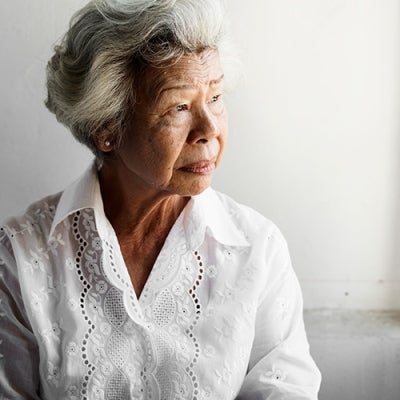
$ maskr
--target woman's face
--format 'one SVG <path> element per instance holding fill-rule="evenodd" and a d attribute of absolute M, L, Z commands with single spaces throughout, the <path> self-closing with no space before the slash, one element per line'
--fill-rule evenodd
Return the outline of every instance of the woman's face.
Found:
<path fill-rule="evenodd" d="M 210 50 L 198 54 L 186 55 L 176 64 L 167 68 L 149 68 L 145 73 L 145 77 L 139 85 L 137 103 L 121 145 L 115 152 L 118 166 L 124 175 L 124 182 L 146 190 L 189 196 L 199 194 L 209 186 L 215 169 L 220 162 L 227 134 L 227 114 L 222 96 L 223 92 L 223 73 L 217 51 Z"/>

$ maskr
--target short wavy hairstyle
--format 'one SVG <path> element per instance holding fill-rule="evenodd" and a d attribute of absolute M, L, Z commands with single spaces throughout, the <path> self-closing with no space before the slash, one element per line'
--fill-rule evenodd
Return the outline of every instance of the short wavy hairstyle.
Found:
<path fill-rule="evenodd" d="M 135 90 L 146 66 L 164 66 L 178 61 L 183 55 L 202 51 L 208 49 L 215 49 L 219 51 L 223 68 L 226 60 L 235 58 L 226 28 L 225 0 L 92 0 L 71 19 L 69 29 L 59 44 L 55 47 L 55 51 L 47 66 L 47 88 L 48 94 L 45 103 L 48 109 L 56 115 L 57 120 L 69 128 L 77 140 L 89 147 L 97 157 L 104 157 L 103 153 L 97 149 L 94 138 L 96 134 L 106 127 L 112 135 L 114 145 L 120 144 L 130 112 L 134 109 L 136 95 Z"/>

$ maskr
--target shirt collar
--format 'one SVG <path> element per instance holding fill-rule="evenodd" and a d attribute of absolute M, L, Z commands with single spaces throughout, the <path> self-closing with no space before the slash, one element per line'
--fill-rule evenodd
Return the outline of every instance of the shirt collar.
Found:
<path fill-rule="evenodd" d="M 213 189 L 209 188 L 198 196 L 193 196 L 184 211 L 184 228 L 186 240 L 191 250 L 195 250 L 203 243 L 206 233 L 211 235 L 216 240 L 224 245 L 233 246 L 249 246 L 249 242 L 246 239 L 243 233 L 233 222 L 233 216 L 231 216 L 218 195 Z"/>
<path fill-rule="evenodd" d="M 67 217 L 77 211 L 85 209 L 93 209 L 95 213 L 97 229 L 101 227 L 99 225 L 105 225 L 106 221 L 103 206 L 97 172 L 98 170 L 97 162 L 95 160 L 87 169 L 81 177 L 64 190 L 59 201 L 51 228 L 50 233 L 50 237 L 51 237 L 57 225 L 64 221 Z"/>
<path fill-rule="evenodd" d="M 214 239 L 224 245 L 233 246 L 248 246 L 249 244 L 245 238 L 243 233 L 233 222 L 232 217 L 222 203 L 220 198 L 214 190 L 208 188 L 203 193 L 192 197 L 183 212 L 183 226 L 187 243 L 190 249 L 197 249 L 203 242 L 207 233 L 214 237 Z M 51 237 L 57 225 L 64 221 L 68 216 L 77 211 L 88 208 L 94 210 L 97 229 L 104 232 L 109 226 L 108 220 L 105 216 L 98 178 L 98 167 L 96 162 L 94 161 L 85 172 L 82 177 L 71 185 L 62 193 L 50 231 L 50 237 Z"/>

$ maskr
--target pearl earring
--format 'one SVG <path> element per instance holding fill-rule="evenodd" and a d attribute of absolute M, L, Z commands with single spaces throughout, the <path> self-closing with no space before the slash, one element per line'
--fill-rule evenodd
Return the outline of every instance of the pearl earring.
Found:
<path fill-rule="evenodd" d="M 109 140 L 106 140 L 104 143 L 106 147 L 109 147 L 111 144 Z"/>

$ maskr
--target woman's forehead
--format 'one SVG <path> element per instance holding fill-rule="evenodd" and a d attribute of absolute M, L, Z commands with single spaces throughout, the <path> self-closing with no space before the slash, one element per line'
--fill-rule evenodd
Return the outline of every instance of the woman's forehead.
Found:
<path fill-rule="evenodd" d="M 159 96 L 161 92 L 173 89 L 186 89 L 195 88 L 201 86 L 209 86 L 216 85 L 222 82 L 223 78 L 223 71 L 220 62 L 219 56 L 217 50 L 207 50 L 200 53 L 184 55 L 179 61 L 169 66 L 156 67 L 151 67 L 146 71 L 145 76 L 146 92 L 152 96 Z"/>

